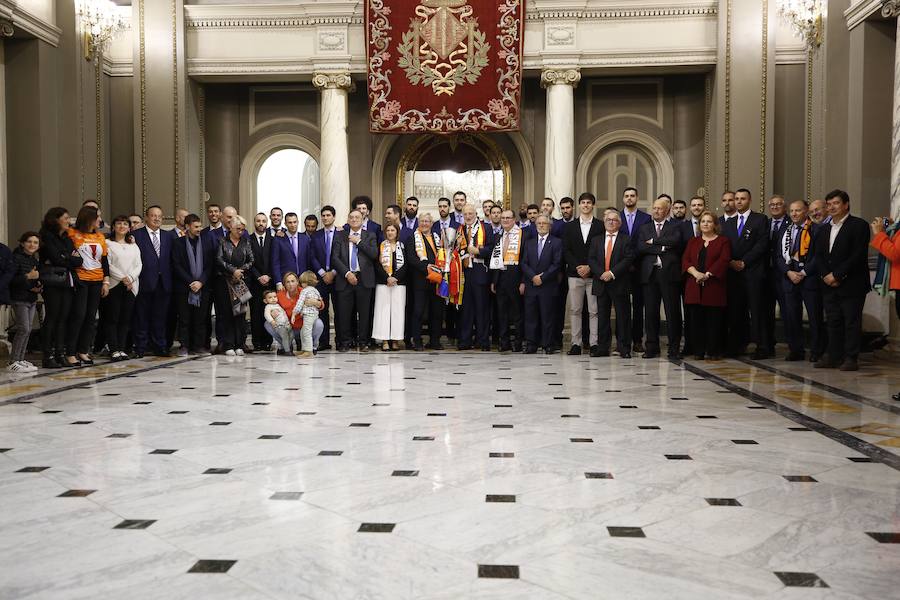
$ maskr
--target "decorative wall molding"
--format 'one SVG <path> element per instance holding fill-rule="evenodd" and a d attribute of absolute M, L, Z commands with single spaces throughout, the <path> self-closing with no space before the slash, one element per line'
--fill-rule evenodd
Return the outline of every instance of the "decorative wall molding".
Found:
<path fill-rule="evenodd" d="M 5 20 L 12 28 L 26 32 L 55 47 L 59 45 L 62 30 L 54 24 L 47 22 L 19 6 L 16 0 L 0 0 L 0 20 Z"/>
<path fill-rule="evenodd" d="M 347 28 L 333 28 L 319 27 L 316 32 L 317 42 L 317 52 L 326 54 L 333 53 L 347 53 Z"/>
<path fill-rule="evenodd" d="M 106 55 L 103 55 L 103 59 L 102 70 L 105 75 L 113 77 L 120 77 L 133 76 L 133 61 L 121 59 L 113 59 Z"/>
<path fill-rule="evenodd" d="M 777 65 L 788 64 L 805 64 L 807 56 L 807 48 L 803 44 L 792 46 L 776 47 L 775 61 Z"/>
<path fill-rule="evenodd" d="M 589 128 L 604 121 L 623 117 L 639 119 L 661 128 L 664 128 L 664 92 L 663 87 L 664 83 L 662 78 L 624 78 L 622 79 L 594 79 L 589 82 L 586 106 L 586 126 Z M 656 86 L 656 114 L 654 118 L 624 110 L 614 114 L 608 114 L 595 118 L 593 114 L 592 101 L 591 103 L 593 89 L 597 87 L 609 87 L 617 85 L 642 85 L 640 84 L 652 85 Z"/>
<path fill-rule="evenodd" d="M 228 5 L 185 5 L 185 25 L 187 29 L 262 29 L 285 28 L 290 29 L 321 25 L 362 25 L 364 21 L 362 2 L 347 2 L 322 5 L 311 3 L 299 4 L 294 6 L 258 4 Z"/>
<path fill-rule="evenodd" d="M 578 84 L 581 78 L 581 74 L 579 70 L 575 68 L 568 69 L 546 69 L 541 72 L 541 87 L 547 87 L 553 85 L 570 85 L 574 87 Z"/>
<path fill-rule="evenodd" d="M 249 134 L 252 135 L 263 128 L 280 123 L 291 123 L 301 125 L 309 128 L 315 131 L 319 130 L 318 123 L 312 122 L 308 120 L 296 117 L 283 117 L 261 121 L 257 121 L 256 116 L 256 98 L 257 94 L 290 92 L 294 91 L 301 92 L 308 92 L 315 91 L 313 87 L 308 84 L 304 85 L 276 86 L 265 86 L 263 87 L 251 86 L 248 91 L 248 120 Z"/>
<path fill-rule="evenodd" d="M 583 9 L 567 8 L 560 9 L 550 8 L 536 8 L 530 7 L 526 12 L 526 21 L 536 21 L 550 19 L 606 20 L 637 19 L 677 18 L 694 17 L 716 17 L 718 10 L 718 3 L 714 2 L 679 5 L 664 4 L 654 5 L 636 4 L 632 6 L 624 6 L 606 9 L 602 8 L 587 8 Z"/>
<path fill-rule="evenodd" d="M 242 159 L 239 178 L 239 193 L 238 208 L 239 214 L 255 214 L 257 203 L 257 180 L 260 168 L 268 157 L 279 150 L 290 148 L 302 150 L 308 154 L 319 164 L 320 160 L 320 148 L 311 139 L 292 133 L 279 133 L 264 138 L 252 146 Z"/>
<path fill-rule="evenodd" d="M 565 22 L 566 21 L 554 22 L 550 21 L 545 23 L 544 30 L 544 48 L 557 48 L 561 47 L 568 48 L 576 46 L 576 37 L 577 25 L 575 21 Z"/>
<path fill-rule="evenodd" d="M 589 52 L 578 52 L 579 57 L 575 62 L 579 68 L 615 66 L 623 67 L 670 66 L 714 65 L 716 61 L 716 48 L 686 49 L 682 48 L 645 51 Z M 557 65 L 555 61 L 560 60 L 564 65 L 572 66 L 573 60 L 568 57 L 555 58 L 551 53 L 538 56 L 526 56 L 522 66 L 527 70 L 533 70 L 553 67 Z"/>
<path fill-rule="evenodd" d="M 624 143 L 634 144 L 644 150 L 653 163 L 654 170 L 658 177 L 658 189 L 665 190 L 674 190 L 674 161 L 671 154 L 662 142 L 649 134 L 641 131 L 628 129 L 619 129 L 602 135 L 595 138 L 578 159 L 576 171 L 576 189 L 581 191 L 589 188 L 588 176 L 589 170 L 595 159 L 605 149 L 615 144 Z"/>
<path fill-rule="evenodd" d="M 884 0 L 856 0 L 849 8 L 844 11 L 843 15 L 845 19 L 848 30 L 852 30 L 873 15 L 879 13 L 885 3 Z"/>
<path fill-rule="evenodd" d="M 205 59 L 187 58 L 187 74 L 192 77 L 263 76 L 271 75 L 284 76 L 310 76 L 321 70 L 319 63 L 313 56 L 304 58 L 248 59 L 239 58 L 233 59 Z M 349 63 L 349 70 L 353 73 L 365 73 L 366 65 L 363 57 Z"/>

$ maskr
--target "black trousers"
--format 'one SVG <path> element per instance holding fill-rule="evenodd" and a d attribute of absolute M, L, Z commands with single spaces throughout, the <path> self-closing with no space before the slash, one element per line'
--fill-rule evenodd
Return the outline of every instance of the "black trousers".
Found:
<path fill-rule="evenodd" d="M 644 306 L 645 302 L 643 285 L 641 282 L 640 271 L 636 268 L 631 274 L 631 304 L 632 342 L 635 344 L 640 344 L 644 338 L 644 332 L 645 328 L 644 319 Z"/>
<path fill-rule="evenodd" d="M 459 346 L 470 346 L 473 342 L 473 326 L 474 328 L 474 343 L 480 347 L 490 347 L 488 285 L 484 283 L 470 283 L 466 281 L 463 291 L 463 299 L 459 317 L 458 342 Z M 477 264 L 473 269 L 480 268 Z"/>
<path fill-rule="evenodd" d="M 65 343 L 70 311 L 74 297 L 74 290 L 69 287 L 46 287 L 42 293 L 45 314 L 43 323 L 41 325 L 41 336 L 44 358 L 56 355 L 62 355 L 65 351 Z"/>
<path fill-rule="evenodd" d="M 188 302 L 190 291 L 188 287 L 180 285 L 175 288 L 173 293 L 174 303 L 177 307 L 179 332 L 179 340 L 183 349 L 197 352 L 203 349 L 208 338 L 207 321 L 212 294 L 205 284 L 200 290 L 200 306 L 193 306 Z"/>
<path fill-rule="evenodd" d="M 412 320 L 410 334 L 412 340 L 415 345 L 421 345 L 423 326 L 427 320 L 429 327 L 429 346 L 435 346 L 440 343 L 441 327 L 445 306 L 445 300 L 436 294 L 432 284 L 424 288 L 416 288 L 412 290 Z M 414 287 L 410 285 L 408 289 Z"/>
<path fill-rule="evenodd" d="M 66 355 L 87 354 L 91 351 L 97 324 L 97 312 L 99 307 L 102 282 L 96 281 L 92 282 L 82 282 L 76 287 L 71 310 L 66 339 Z"/>
<path fill-rule="evenodd" d="M 691 316 L 692 337 L 691 344 L 691 350 L 696 355 L 722 356 L 723 351 L 721 331 L 723 324 L 725 312 L 725 307 L 707 306 L 696 304 L 686 306 L 688 312 Z"/>
<path fill-rule="evenodd" d="M 162 282 L 158 281 L 154 290 L 147 290 L 145 286 L 141 287 L 136 300 L 132 322 L 134 349 L 136 353 L 144 353 L 152 346 L 152 350 L 167 351 L 165 330 L 171 297 L 171 293 L 163 288 Z"/>
<path fill-rule="evenodd" d="M 131 322 L 133 310 L 135 303 L 135 296 L 123 283 L 119 283 L 110 290 L 106 298 L 101 301 L 101 320 L 104 337 L 110 353 L 118 351 L 124 351 L 127 342 L 127 338 L 131 328 Z"/>
<path fill-rule="evenodd" d="M 784 320 L 785 302 L 784 288 L 780 284 L 781 274 L 770 272 L 765 277 L 761 291 L 762 295 L 762 309 L 763 327 L 765 328 L 766 350 L 773 352 L 776 344 L 775 328 L 776 322 L 776 306 L 780 307 L 782 314 L 782 320 Z"/>
<path fill-rule="evenodd" d="M 330 310 L 334 296 L 334 284 L 328 285 L 320 280 L 317 288 L 321 296 L 324 303 L 324 307 L 319 313 L 319 317 L 322 321 L 324 327 L 322 335 L 319 340 L 319 349 L 325 349 L 331 346 L 330 337 Z M 337 315 L 335 310 L 335 330 L 337 335 Z"/>
<path fill-rule="evenodd" d="M 556 348 L 562 348 L 563 332 L 566 321 L 566 317 L 568 313 L 567 308 L 568 279 L 566 275 L 563 268 L 558 286 L 553 335 L 553 343 Z M 589 329 L 583 327 L 583 331 L 589 331 Z M 587 315 L 587 310 L 582 312 Z"/>
<path fill-rule="evenodd" d="M 250 289 L 252 296 L 249 304 L 251 337 L 254 350 L 266 350 L 272 345 L 272 339 L 264 327 L 264 295 L 267 290 L 274 289 L 268 286 L 262 286 L 255 280 L 250 282 L 249 290 Z M 182 338 L 182 345 L 186 346 L 185 342 Z M 182 317 L 179 311 L 179 319 Z"/>
<path fill-rule="evenodd" d="M 513 282 L 496 286 L 497 319 L 500 348 L 508 347 L 512 343 L 517 346 L 521 345 L 523 338 L 523 297 L 519 292 L 518 285 Z M 513 328 L 515 333 L 510 333 Z M 554 322 L 554 333 L 555 331 L 555 320 Z"/>
<path fill-rule="evenodd" d="M 346 288 L 336 292 L 336 302 L 338 307 L 339 345 L 349 345 L 353 340 L 353 324 L 358 334 L 360 344 L 367 344 L 371 329 L 370 317 L 373 303 L 373 289 L 364 287 L 360 284 L 353 286 L 348 284 Z"/>
<path fill-rule="evenodd" d="M 837 292 L 826 286 L 823 292 L 823 298 L 828 336 L 828 356 L 831 361 L 839 362 L 846 358 L 856 359 L 860 353 L 862 334 L 862 316 L 865 299 L 865 295 L 857 295 L 846 297 L 839 296 Z"/>
<path fill-rule="evenodd" d="M 231 299 L 227 283 L 224 277 L 216 279 L 214 295 L 216 314 L 217 329 L 221 326 L 221 336 L 217 335 L 217 348 L 223 351 L 243 349 L 246 343 L 246 316 L 244 311 L 237 315 L 233 314 Z"/>
<path fill-rule="evenodd" d="M 768 349 L 767 331 L 763 325 L 762 304 L 762 287 L 766 280 L 760 275 L 754 273 L 729 271 L 726 282 L 728 303 L 726 313 L 728 326 L 727 335 L 727 344 L 726 348 L 729 354 L 737 354 L 744 351 L 750 342 L 755 342 L 758 349 Z"/>
<path fill-rule="evenodd" d="M 525 329 L 525 339 L 528 346 L 542 346 L 545 350 L 551 347 L 552 343 L 554 309 L 557 298 L 553 295 L 547 294 L 534 294 L 525 296 L 524 303 L 525 313 L 524 317 Z"/>
<path fill-rule="evenodd" d="M 679 283 L 666 279 L 663 275 L 661 269 L 654 268 L 651 273 L 649 281 L 644 286 L 646 337 L 645 350 L 659 352 L 660 346 L 659 334 L 660 330 L 660 304 L 662 303 L 665 312 L 667 324 L 668 348 L 669 355 L 679 352 L 682 333 L 682 320 L 679 287 Z"/>
<path fill-rule="evenodd" d="M 693 321 L 693 313 L 684 302 L 684 285 L 683 281 L 679 289 L 680 295 L 680 300 L 682 308 L 683 320 L 683 326 L 684 348 L 683 353 L 686 355 L 695 353 L 693 344 L 694 332 L 692 323 Z"/>
<path fill-rule="evenodd" d="M 616 344 L 617 350 L 620 354 L 630 352 L 632 345 L 632 338 L 631 308 L 627 292 L 613 294 L 606 292 L 596 295 L 598 319 L 598 346 L 601 352 L 610 353 L 612 332 L 611 323 L 611 309 L 615 307 L 616 321 Z"/>
<path fill-rule="evenodd" d="M 791 353 L 795 354 L 804 353 L 803 309 L 805 305 L 809 319 L 810 347 L 814 355 L 821 355 L 823 323 L 817 317 L 822 311 L 822 298 L 819 290 L 811 288 L 804 284 L 794 285 L 789 280 L 783 284 L 781 294 L 783 298 L 782 311 L 782 317 L 785 327 L 788 345 Z"/>

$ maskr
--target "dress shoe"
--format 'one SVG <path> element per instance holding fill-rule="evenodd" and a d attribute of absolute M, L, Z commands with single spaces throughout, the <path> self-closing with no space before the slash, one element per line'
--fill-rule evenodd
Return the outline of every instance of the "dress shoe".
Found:
<path fill-rule="evenodd" d="M 526 346 L 524 352 L 524 354 L 536 354 L 537 350 L 538 349 L 534 346 Z"/>
<path fill-rule="evenodd" d="M 349 351 L 350 347 L 346 344 L 343 344 L 338 346 L 338 352 L 343 353 L 345 353 Z"/>
<path fill-rule="evenodd" d="M 667 354 L 667 358 L 671 360 L 681 360 L 683 357 L 681 353 L 677 352 L 671 352 Z"/>
<path fill-rule="evenodd" d="M 522 351 L 522 345 L 520 344 L 514 344 L 512 347 L 512 352 L 517 353 L 521 353 Z"/>
<path fill-rule="evenodd" d="M 632 354 L 629 352 L 622 352 L 624 353 L 620 353 L 620 358 L 623 359 L 627 360 L 632 358 Z"/>
<path fill-rule="evenodd" d="M 820 355 L 815 354 L 811 354 L 808 361 L 814 363 L 819 361 L 820 357 Z"/>
<path fill-rule="evenodd" d="M 490 352 L 492 349 L 490 345 L 484 345 L 479 349 L 484 352 Z"/>
<path fill-rule="evenodd" d="M 359 349 L 358 347 L 359 352 L 366 353 L 370 352 L 370 346 L 367 344 L 360 344 Z"/>
<path fill-rule="evenodd" d="M 145 356 L 144 352 L 139 351 L 135 351 L 134 354 L 134 358 L 137 359 L 141 359 L 145 357 Z M 214 352 L 215 355 L 217 352 Z M 219 353 L 221 353 L 222 352 L 218 352 Z"/>
<path fill-rule="evenodd" d="M 751 356 L 751 359 L 756 360 L 763 360 L 768 358 L 769 357 L 767 352 L 766 351 L 757 349 Z"/>
<path fill-rule="evenodd" d="M 632 344 L 632 351 L 636 353 L 641 353 L 645 350 L 644 346 L 641 342 L 637 342 Z"/>
<path fill-rule="evenodd" d="M 91 356 L 87 356 L 78 358 L 83 366 L 90 366 L 94 365 L 94 361 Z"/>
<path fill-rule="evenodd" d="M 705 354 L 696 354 L 694 357 L 695 360 L 700 361 L 705 360 Z"/>
<path fill-rule="evenodd" d="M 590 357 L 600 357 L 601 355 L 601 351 L 599 345 L 594 345 L 590 347 Z"/>
<path fill-rule="evenodd" d="M 900 393 L 899 393 L 892 395 L 892 399 L 896 401 L 900 401 Z"/>
<path fill-rule="evenodd" d="M 472 350 L 473 346 L 471 345 L 460 345 L 457 347 L 458 351 L 468 351 Z"/>
<path fill-rule="evenodd" d="M 54 358 L 50 357 L 51 358 L 44 358 L 42 361 L 42 368 L 46 368 L 51 369 L 59 368 L 60 366 Z"/>
<path fill-rule="evenodd" d="M 430 346 L 430 349 L 436 351 L 440 351 L 444 350 L 444 346 L 440 344 L 435 344 Z"/>
<path fill-rule="evenodd" d="M 790 362 L 803 361 L 805 357 L 803 352 L 791 352 L 786 356 L 784 360 Z"/>
<path fill-rule="evenodd" d="M 709 361 L 713 362 L 717 362 L 722 360 L 722 356 L 717 354 L 710 354 L 707 359 Z"/>
<path fill-rule="evenodd" d="M 652 359 L 660 357 L 658 352 L 650 351 L 646 351 L 643 355 L 644 360 L 645 359 Z"/>
<path fill-rule="evenodd" d="M 827 368 L 831 369 L 836 368 L 841 365 L 835 361 L 830 360 L 826 358 L 822 358 L 814 364 L 814 368 Z"/>
<path fill-rule="evenodd" d="M 545 350 L 544 351 L 546 355 L 550 355 L 558 353 L 557 352 L 557 350 L 553 347 L 552 346 L 545 348 Z"/>
<path fill-rule="evenodd" d="M 577 356 L 582 354 L 582 350 L 580 345 L 574 344 L 573 344 L 567 353 L 567 355 L 573 356 Z"/>
<path fill-rule="evenodd" d="M 423 352 L 425 348 L 424 347 L 421 343 L 420 343 L 413 346 L 413 350 L 417 352 Z"/>
<path fill-rule="evenodd" d="M 510 352 L 510 348 L 511 350 L 510 344 L 506 343 L 501 343 L 498 348 L 499 353 L 505 353 Z"/>
<path fill-rule="evenodd" d="M 322 344 L 318 349 L 319 351 L 330 350 L 332 349 L 332 346 L 329 344 Z"/>
<path fill-rule="evenodd" d="M 152 352 L 154 356 L 159 357 L 167 358 L 171 356 L 169 352 L 166 350 L 156 350 Z"/>
<path fill-rule="evenodd" d="M 839 368 L 840 371 L 858 371 L 859 367 L 857 359 L 853 358 L 846 358 Z"/>

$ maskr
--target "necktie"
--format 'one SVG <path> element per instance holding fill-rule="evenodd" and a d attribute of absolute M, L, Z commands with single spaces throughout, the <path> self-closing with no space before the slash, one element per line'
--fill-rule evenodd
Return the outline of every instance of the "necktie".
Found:
<path fill-rule="evenodd" d="M 770 239 L 774 237 L 774 235 L 779 229 L 781 224 L 781 220 L 773 220 L 772 224 L 772 228 L 770 232 Z"/>
<path fill-rule="evenodd" d="M 264 245 L 264 236 L 258 236 L 258 242 L 261 249 Z"/>
<path fill-rule="evenodd" d="M 350 250 L 350 270 L 355 272 L 359 271 L 358 258 L 357 254 L 358 250 L 357 245 L 351 243 Z"/>
<path fill-rule="evenodd" d="M 540 261 L 545 240 L 545 239 L 546 238 L 543 237 L 539 238 L 538 254 L 538 258 Z"/>
<path fill-rule="evenodd" d="M 694 237 L 699 237 L 701 234 L 699 227 L 699 223 L 695 220 L 693 221 Z"/>
<path fill-rule="evenodd" d="M 800 246 L 802 228 L 801 230 L 799 226 L 795 225 L 793 227 L 793 240 L 790 252 L 792 256 L 797 256 L 799 252 Z"/>
<path fill-rule="evenodd" d="M 628 229 L 629 235 L 633 234 L 632 233 L 633 227 L 633 220 L 634 216 L 633 213 L 627 213 Z"/>
<path fill-rule="evenodd" d="M 502 255 L 501 259 L 505 257 L 508 250 L 509 242 L 509 235 L 507 234 L 503 234 L 502 241 Z"/>
<path fill-rule="evenodd" d="M 158 235 L 158 230 L 152 232 L 152 243 L 157 257 L 159 257 L 161 252 L 161 248 L 160 241 Z"/>
<path fill-rule="evenodd" d="M 293 253 L 296 259 L 298 252 L 298 245 L 297 238 L 296 234 L 291 236 L 291 244 Z"/>
<path fill-rule="evenodd" d="M 611 255 L 613 247 L 613 234 L 608 234 L 607 244 L 605 250 L 605 271 L 609 271 L 611 262 Z"/>
<path fill-rule="evenodd" d="M 661 235 L 661 231 L 663 224 L 658 222 L 655 224 L 656 228 L 656 234 L 658 238 Z"/>
<path fill-rule="evenodd" d="M 333 232 L 329 230 L 325 230 L 325 252 L 326 256 L 325 261 L 325 270 L 330 272 L 330 265 L 331 245 L 332 241 L 331 237 Z"/>
<path fill-rule="evenodd" d="M 739 236 L 741 235 L 744 227 L 744 215 L 740 215 L 739 218 L 738 226 L 737 231 Z"/>

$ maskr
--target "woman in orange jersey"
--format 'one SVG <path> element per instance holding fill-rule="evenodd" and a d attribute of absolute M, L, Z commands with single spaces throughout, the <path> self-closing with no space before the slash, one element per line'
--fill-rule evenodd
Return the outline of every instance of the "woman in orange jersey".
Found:
<path fill-rule="evenodd" d="M 93 359 L 89 354 L 96 330 L 96 315 L 101 298 L 107 295 L 109 288 L 109 272 L 106 239 L 104 235 L 98 231 L 100 227 L 100 218 L 98 210 L 92 206 L 84 206 L 78 213 L 74 227 L 68 230 L 68 234 L 82 260 L 81 266 L 76 269 L 75 295 L 72 306 L 67 333 L 65 362 L 70 366 L 93 365 Z"/>

